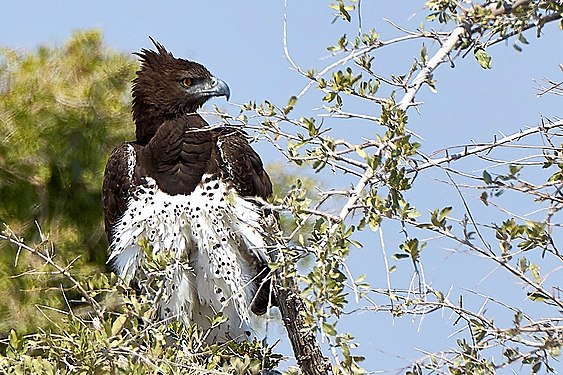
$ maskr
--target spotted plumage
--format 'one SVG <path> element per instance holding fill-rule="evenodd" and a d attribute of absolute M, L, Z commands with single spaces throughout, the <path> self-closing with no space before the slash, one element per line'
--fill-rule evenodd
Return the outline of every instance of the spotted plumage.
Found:
<path fill-rule="evenodd" d="M 133 118 L 136 124 L 136 141 L 124 144 L 114 150 L 108 161 L 104 177 L 103 198 L 106 230 L 110 244 L 109 261 L 123 279 L 136 284 L 141 293 L 147 293 L 156 302 L 161 319 L 178 319 L 186 323 L 197 323 L 200 328 L 208 328 L 213 317 L 220 312 L 227 320 L 208 334 L 208 341 L 245 339 L 249 336 L 251 316 L 263 314 L 269 302 L 276 302 L 270 295 L 264 226 L 267 214 L 260 202 L 272 194 L 271 183 L 259 157 L 250 146 L 244 132 L 228 126 L 211 128 L 196 111 L 212 96 L 229 96 L 228 86 L 211 75 L 207 69 L 198 63 L 176 58 L 156 42 L 156 51 L 141 50 L 141 66 L 133 83 Z"/>

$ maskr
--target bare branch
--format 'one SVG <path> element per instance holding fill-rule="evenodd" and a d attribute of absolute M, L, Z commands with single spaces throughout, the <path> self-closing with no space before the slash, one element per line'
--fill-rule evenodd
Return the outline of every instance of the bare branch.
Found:
<path fill-rule="evenodd" d="M 456 27 L 442 44 L 441 48 L 435 54 L 420 71 L 409 86 L 404 96 L 398 104 L 398 107 L 403 110 L 407 110 L 411 106 L 414 101 L 415 96 L 425 82 L 426 83 L 430 78 L 432 73 L 440 64 L 444 62 L 447 56 L 454 48 L 462 37 L 467 31 L 467 25 L 463 25 Z"/>
<path fill-rule="evenodd" d="M 415 173 L 431 167 L 452 162 L 468 156 L 489 151 L 502 145 L 517 141 L 527 136 L 544 132 L 557 128 L 563 128 L 563 120 L 559 120 L 520 131 L 509 136 L 507 136 L 489 143 L 471 147 L 465 145 L 462 152 L 449 155 L 448 156 L 436 159 L 427 159 L 426 163 L 417 166 L 408 171 L 408 173 Z"/>
<path fill-rule="evenodd" d="M 69 273 L 69 267 L 62 267 L 55 263 L 51 255 L 40 251 L 37 247 L 33 247 L 29 246 L 15 236 L 15 234 L 8 231 L 7 235 L 5 234 L 0 234 L 0 240 L 5 240 L 25 250 L 38 257 L 57 270 L 57 272 L 63 276 L 72 283 L 72 284 L 92 307 L 94 312 L 99 319 L 103 322 L 103 307 L 93 298 L 90 295 L 76 279 Z"/>

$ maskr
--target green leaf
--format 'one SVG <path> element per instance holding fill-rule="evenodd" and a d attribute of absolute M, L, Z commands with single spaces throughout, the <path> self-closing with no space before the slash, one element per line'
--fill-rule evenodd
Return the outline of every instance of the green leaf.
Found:
<path fill-rule="evenodd" d="M 423 47 L 421 49 L 420 54 L 421 60 L 423 64 L 426 64 L 427 60 L 427 50 L 424 44 Z"/>
<path fill-rule="evenodd" d="M 304 236 L 300 233 L 298 235 L 298 241 L 301 246 L 304 246 L 305 244 L 305 240 Z"/>
<path fill-rule="evenodd" d="M 409 254 L 397 253 L 396 253 L 392 255 L 392 259 L 393 258 L 397 260 L 408 258 L 409 258 Z"/>
<path fill-rule="evenodd" d="M 294 105 L 295 105 L 297 101 L 297 97 L 295 96 L 291 96 L 288 101 L 287 105 L 286 106 L 283 110 L 283 112 L 286 116 L 292 109 L 293 111 Z"/>
<path fill-rule="evenodd" d="M 369 225 L 371 230 L 375 232 L 376 231 L 379 229 L 379 226 L 381 222 L 381 217 L 374 214 L 370 215 L 368 222 Z"/>
<path fill-rule="evenodd" d="M 485 183 L 487 184 L 491 184 L 493 181 L 493 180 L 490 174 L 485 170 L 484 170 L 482 174 L 482 177 Z"/>
<path fill-rule="evenodd" d="M 533 263 L 529 263 L 529 269 L 535 281 L 539 283 L 541 282 L 540 273 L 540 268 L 537 264 Z"/>
<path fill-rule="evenodd" d="M 364 149 L 360 148 L 361 147 L 356 147 L 356 152 L 361 158 L 366 159 L 367 159 L 368 156 Z"/>
<path fill-rule="evenodd" d="M 519 33 L 518 36 L 518 41 L 522 43 L 523 44 L 528 45 L 529 43 L 522 33 Z"/>
<path fill-rule="evenodd" d="M 9 343 L 12 348 L 16 349 L 18 348 L 19 340 L 16 331 L 13 329 L 11 329 L 9 335 Z"/>
<path fill-rule="evenodd" d="M 519 327 L 521 323 L 523 317 L 523 313 L 519 310 L 515 313 L 514 317 L 513 322 L 516 327 Z"/>
<path fill-rule="evenodd" d="M 484 49 L 480 48 L 476 49 L 475 50 L 474 55 L 480 65 L 483 69 L 491 69 L 492 65 L 491 57 L 486 53 Z"/>
<path fill-rule="evenodd" d="M 439 220 L 442 221 L 447 218 L 447 217 L 452 210 L 452 208 L 453 207 L 449 206 L 441 210 L 439 216 Z"/>
<path fill-rule="evenodd" d="M 335 99 L 336 95 L 336 93 L 334 92 L 329 92 L 322 100 L 329 103 L 333 101 Z"/>
<path fill-rule="evenodd" d="M 439 302 L 443 302 L 444 300 L 444 296 L 442 292 L 440 291 L 436 291 L 436 296 Z"/>
<path fill-rule="evenodd" d="M 528 270 L 529 264 L 528 260 L 524 257 L 521 257 L 519 261 L 519 264 L 521 272 L 524 273 Z"/>
<path fill-rule="evenodd" d="M 348 239 L 349 242 L 354 246 L 359 249 L 363 248 L 363 245 L 361 243 L 357 241 L 352 239 Z"/>
<path fill-rule="evenodd" d="M 111 332 L 112 336 L 115 336 L 120 333 L 124 326 L 127 320 L 127 315 L 123 314 L 119 316 L 118 316 L 112 325 Z"/>
<path fill-rule="evenodd" d="M 223 322 L 227 321 L 227 317 L 225 315 L 224 317 L 222 312 L 220 312 L 212 319 L 211 324 L 211 328 L 216 327 L 223 323 Z"/>
<path fill-rule="evenodd" d="M 533 292 L 529 293 L 528 294 L 528 298 L 533 301 L 536 302 L 542 302 L 544 301 L 546 296 L 542 293 L 538 291 Z"/>
<path fill-rule="evenodd" d="M 335 329 L 334 325 L 324 322 L 322 323 L 323 332 L 328 335 L 331 336 L 335 336 L 337 333 L 336 329 Z"/>

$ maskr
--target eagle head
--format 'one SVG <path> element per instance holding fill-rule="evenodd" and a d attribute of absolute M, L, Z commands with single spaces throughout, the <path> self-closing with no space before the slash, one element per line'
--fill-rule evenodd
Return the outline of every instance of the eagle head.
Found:
<path fill-rule="evenodd" d="M 199 108 L 210 98 L 216 96 L 224 96 L 229 100 L 230 92 L 228 85 L 223 81 L 215 77 L 201 64 L 184 59 L 174 57 L 172 53 L 167 51 L 163 45 L 151 39 L 156 48 L 156 51 L 145 49 L 135 54 L 140 57 L 141 64 L 133 83 L 132 93 L 133 99 L 133 118 L 136 123 L 137 127 L 152 127 L 156 124 L 160 124 L 164 121 L 188 113 L 194 113 Z"/>

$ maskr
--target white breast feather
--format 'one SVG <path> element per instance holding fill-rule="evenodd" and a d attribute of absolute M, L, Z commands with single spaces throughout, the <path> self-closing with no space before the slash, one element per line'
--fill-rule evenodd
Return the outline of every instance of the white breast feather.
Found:
<path fill-rule="evenodd" d="M 240 197 L 219 180 L 212 180 L 210 176 L 203 176 L 203 182 L 189 195 L 170 196 L 159 190 L 154 180 L 147 178 L 147 183 L 137 189 L 130 201 L 128 208 L 115 228 L 109 261 L 111 261 L 123 279 L 128 280 L 134 277 L 144 257 L 140 244 L 145 238 L 152 246 L 152 254 L 169 256 L 169 262 L 161 273 L 161 287 L 165 289 L 159 304 L 159 310 L 162 318 L 180 318 L 186 323 L 195 323 L 204 328 L 209 325 L 208 318 L 221 311 L 228 319 L 207 341 L 245 336 L 250 327 L 250 303 L 255 292 L 252 282 L 256 272 L 251 264 L 238 254 L 243 250 L 265 261 L 265 243 L 260 231 L 261 211 L 257 204 Z"/>

